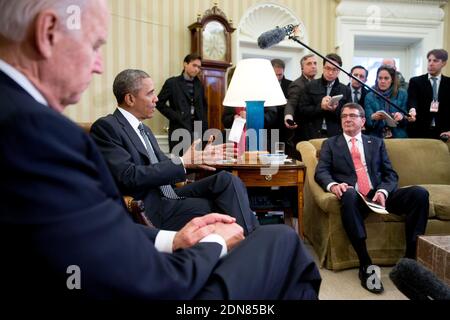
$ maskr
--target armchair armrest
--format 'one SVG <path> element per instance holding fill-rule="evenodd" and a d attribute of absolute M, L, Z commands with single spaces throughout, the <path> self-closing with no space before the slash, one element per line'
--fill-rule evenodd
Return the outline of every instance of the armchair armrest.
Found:
<path fill-rule="evenodd" d="M 133 197 L 129 196 L 124 196 L 124 201 L 128 210 L 128 211 L 135 222 L 144 225 L 153 227 L 153 225 L 150 220 L 146 217 L 145 212 L 144 202 L 141 200 L 135 200 Z"/>

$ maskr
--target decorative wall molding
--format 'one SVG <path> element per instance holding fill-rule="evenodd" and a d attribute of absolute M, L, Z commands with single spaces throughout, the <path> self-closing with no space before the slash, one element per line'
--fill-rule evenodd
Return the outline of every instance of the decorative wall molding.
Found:
<path fill-rule="evenodd" d="M 282 27 L 290 24 L 299 25 L 301 41 L 308 44 L 308 34 L 304 23 L 299 19 L 295 15 L 291 10 L 278 4 L 272 3 L 260 3 L 246 10 L 240 21 L 237 31 L 237 40 L 234 60 L 236 63 L 242 59 L 251 57 L 254 58 L 262 57 L 269 58 L 280 58 L 284 60 L 286 64 L 285 74 L 287 78 L 293 79 L 298 78 L 299 62 L 304 53 L 304 49 L 291 40 L 287 39 L 272 47 L 264 50 L 260 49 L 257 44 L 257 39 L 261 34 L 278 26 Z"/>
<path fill-rule="evenodd" d="M 267 3 L 259 4 L 249 9 L 243 17 L 239 26 L 240 34 L 240 41 L 248 41 L 255 42 L 260 35 L 264 32 L 272 29 L 278 26 L 281 27 L 289 24 L 293 24 L 295 25 L 300 24 L 301 36 L 302 41 L 305 41 L 305 28 L 302 22 L 298 20 L 290 10 L 277 4 Z M 291 46 L 291 42 L 286 40 L 278 44 L 282 46 Z"/>

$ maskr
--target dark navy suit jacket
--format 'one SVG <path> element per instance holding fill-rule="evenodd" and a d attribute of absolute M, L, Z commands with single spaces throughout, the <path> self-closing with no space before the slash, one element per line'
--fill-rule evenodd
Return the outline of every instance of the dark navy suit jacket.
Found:
<path fill-rule="evenodd" d="M 430 111 L 430 106 L 433 99 L 433 92 L 431 84 L 427 73 L 410 79 L 408 90 L 408 108 L 416 107 L 417 115 L 417 119 L 415 123 L 411 123 L 410 128 L 410 136 L 416 138 L 432 138 L 439 139 L 439 135 L 443 132 L 450 131 L 450 78 L 442 75 L 441 81 L 438 92 L 439 108 L 435 121 L 436 123 L 436 128 L 435 132 L 430 131 L 430 126 L 433 114 Z"/>
<path fill-rule="evenodd" d="M 70 297 L 156 299 L 192 299 L 205 284 L 220 255 L 221 247 L 218 243 L 201 243 L 187 250 L 182 250 L 171 255 L 157 252 L 153 244 L 158 230 L 135 224 L 129 216 L 109 171 L 94 142 L 75 124 L 62 115 L 37 102 L 8 76 L 0 71 L 0 249 L 2 260 L 0 264 L 1 290 L 8 298 L 35 299 Z M 70 275 L 66 270 L 74 264 L 81 269 L 81 290 L 68 290 L 66 283 Z"/>
<path fill-rule="evenodd" d="M 98 119 L 91 127 L 91 135 L 105 158 L 114 178 L 115 178 L 119 188 L 122 192 L 135 198 L 145 200 L 146 208 L 146 212 L 151 215 L 152 222 L 159 226 L 160 221 L 155 221 L 155 219 L 159 219 L 157 213 L 163 204 L 161 200 L 162 198 L 158 187 L 162 185 L 173 184 L 186 180 L 185 170 L 182 163 L 176 164 L 162 152 L 150 128 L 144 125 L 146 131 L 159 162 L 151 165 L 149 156 L 142 142 L 133 128 L 119 110 L 115 110 L 113 114 Z"/>
<path fill-rule="evenodd" d="M 351 186 L 355 186 L 357 181 L 356 171 L 351 156 L 350 151 L 343 135 L 339 135 L 334 137 L 329 138 L 323 143 L 320 154 L 320 158 L 315 173 L 315 179 L 324 190 L 331 182 L 346 183 Z M 393 169 L 385 148 L 384 140 L 378 138 L 362 135 L 365 157 L 369 175 L 374 190 L 385 189 L 389 194 L 397 189 L 398 176 Z"/>

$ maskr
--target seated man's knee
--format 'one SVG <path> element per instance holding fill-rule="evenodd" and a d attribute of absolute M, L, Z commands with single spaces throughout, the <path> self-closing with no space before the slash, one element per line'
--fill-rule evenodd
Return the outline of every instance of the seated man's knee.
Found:
<path fill-rule="evenodd" d="M 226 171 L 219 171 L 221 172 L 217 173 L 217 179 L 225 183 L 230 182 L 233 178 L 234 177 L 230 172 Z"/>
<path fill-rule="evenodd" d="M 355 201 L 357 200 L 359 196 L 355 188 L 349 188 L 346 190 L 347 191 L 343 193 L 341 198 L 343 202 L 348 201 Z"/>
<path fill-rule="evenodd" d="M 408 189 L 414 199 L 420 199 L 423 201 L 429 201 L 429 191 L 424 188 L 420 186 L 412 186 Z"/>

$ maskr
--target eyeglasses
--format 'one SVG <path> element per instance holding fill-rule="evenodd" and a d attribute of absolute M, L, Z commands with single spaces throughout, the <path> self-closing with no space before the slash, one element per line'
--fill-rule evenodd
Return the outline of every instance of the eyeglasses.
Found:
<path fill-rule="evenodd" d="M 324 70 L 330 72 L 335 73 L 339 71 L 339 69 L 331 67 L 326 66 L 325 65 Z"/>
<path fill-rule="evenodd" d="M 357 114 L 341 114 L 341 119 L 349 118 L 354 119 L 359 118 L 357 117 L 362 117 L 361 115 Z"/>

